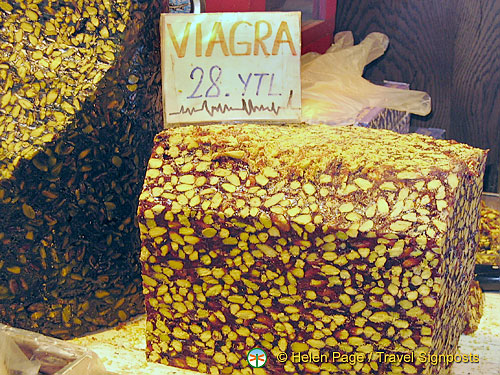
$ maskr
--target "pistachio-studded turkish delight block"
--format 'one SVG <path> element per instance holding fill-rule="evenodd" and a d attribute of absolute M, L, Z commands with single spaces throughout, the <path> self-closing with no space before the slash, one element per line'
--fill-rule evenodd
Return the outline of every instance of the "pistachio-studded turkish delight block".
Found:
<path fill-rule="evenodd" d="M 142 243 L 141 258 L 147 318 L 147 360 L 214 374 L 282 374 L 287 373 L 362 374 L 439 374 L 450 366 L 443 362 L 431 367 L 428 355 L 454 354 L 464 325 L 468 293 L 473 274 L 478 231 L 478 210 L 486 152 L 469 146 L 415 134 L 401 135 L 389 131 L 355 127 L 247 125 L 192 126 L 165 130 L 157 136 L 139 203 L 138 216 Z M 246 353 L 255 346 L 267 351 L 268 361 L 260 370 L 249 367 Z M 318 362 L 296 360 L 299 353 L 329 355 L 329 359 Z M 358 354 L 356 362 L 339 359 L 346 354 Z M 397 362 L 390 355 L 406 355 L 409 360 Z M 277 360 L 278 353 L 287 353 L 284 363 Z"/>
<path fill-rule="evenodd" d="M 476 264 L 496 265 L 500 265 L 500 211 L 486 204 L 483 200 L 481 203 L 481 210 L 479 228 L 479 250 L 477 256 Z M 489 204 L 496 202 L 500 198 L 493 196 L 486 195 L 482 198 L 487 198 Z"/>
<path fill-rule="evenodd" d="M 469 335 L 474 333 L 479 328 L 479 324 L 484 312 L 485 296 L 480 286 L 480 284 L 476 279 L 471 282 L 467 304 L 466 315 L 466 325 L 463 333 Z"/>
<path fill-rule="evenodd" d="M 0 304 L 0 321 L 53 336 L 68 337 L 117 323 L 143 311 L 140 269 L 137 253 L 140 245 L 135 213 L 154 133 L 161 128 L 158 18 L 162 6 L 159 1 L 119 0 L 86 0 L 64 1 L 30 0 L 6 1 L 0 0 Z"/>

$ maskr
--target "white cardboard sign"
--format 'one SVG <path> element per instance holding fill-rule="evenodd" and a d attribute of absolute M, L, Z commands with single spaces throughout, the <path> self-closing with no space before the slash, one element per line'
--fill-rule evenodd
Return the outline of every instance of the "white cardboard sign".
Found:
<path fill-rule="evenodd" d="M 300 12 L 269 12 L 241 13 L 170 14 L 161 14 L 162 93 L 165 124 L 241 120 L 278 120 L 299 121 L 301 111 L 300 66 L 301 39 Z"/>

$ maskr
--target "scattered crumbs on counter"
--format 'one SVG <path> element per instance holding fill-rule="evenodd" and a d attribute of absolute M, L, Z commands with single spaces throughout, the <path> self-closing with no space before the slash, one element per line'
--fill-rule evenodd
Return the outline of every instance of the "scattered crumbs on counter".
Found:
<path fill-rule="evenodd" d="M 475 354 L 479 355 L 479 363 L 454 363 L 452 370 L 452 375 L 484 374 L 487 375 L 500 375 L 500 359 L 498 355 L 500 351 L 500 316 L 498 312 L 500 309 L 500 293 L 486 292 L 485 295 L 486 299 L 484 311 L 478 330 L 471 335 L 462 335 L 459 342 L 459 354 Z"/>
<path fill-rule="evenodd" d="M 196 375 L 200 373 L 169 367 L 164 365 L 146 362 L 145 351 L 146 343 L 145 316 L 141 315 L 126 323 L 111 329 L 102 331 L 86 336 L 71 340 L 76 344 L 81 345 L 95 352 L 100 357 L 108 372 L 124 375 Z"/>

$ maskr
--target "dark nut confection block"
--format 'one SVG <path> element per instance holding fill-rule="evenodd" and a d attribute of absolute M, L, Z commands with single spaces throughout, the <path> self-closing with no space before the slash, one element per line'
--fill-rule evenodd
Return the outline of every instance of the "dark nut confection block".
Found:
<path fill-rule="evenodd" d="M 282 374 L 286 373 L 359 374 L 439 374 L 448 367 L 444 361 L 433 367 L 426 358 L 430 354 L 454 354 L 464 327 L 468 293 L 473 274 L 477 244 L 480 199 L 486 152 L 466 145 L 415 134 L 400 135 L 390 131 L 357 127 L 240 125 L 210 125 L 168 129 L 157 135 L 138 208 L 142 244 L 141 257 L 147 318 L 147 360 L 214 374 Z M 268 361 L 262 369 L 252 369 L 247 362 L 247 352 L 257 346 L 268 352 Z M 330 360 L 298 362 L 296 353 L 327 354 Z M 363 356 L 354 363 L 332 358 L 334 352 Z M 413 355 L 412 360 L 396 362 L 376 353 Z M 289 356 L 284 364 L 276 359 L 281 351 Z"/>
<path fill-rule="evenodd" d="M 26 0 L 0 1 L 0 217 L 0 322 L 64 338 L 118 323 L 143 310 L 140 269 L 137 253 L 140 246 L 139 233 L 135 219 L 136 207 L 154 135 L 161 126 L 158 18 L 162 5 L 157 1 L 119 0 L 78 0 L 70 1 Z"/>

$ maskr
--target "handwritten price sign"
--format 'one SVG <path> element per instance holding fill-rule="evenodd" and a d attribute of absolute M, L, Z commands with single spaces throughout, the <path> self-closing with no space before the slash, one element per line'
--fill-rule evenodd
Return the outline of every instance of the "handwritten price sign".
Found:
<path fill-rule="evenodd" d="M 259 13 L 170 14 L 161 14 L 161 48 L 162 58 L 163 96 L 165 123 L 183 123 L 240 120 L 278 120 L 299 121 L 301 109 L 300 82 L 300 12 L 263 12 Z"/>

